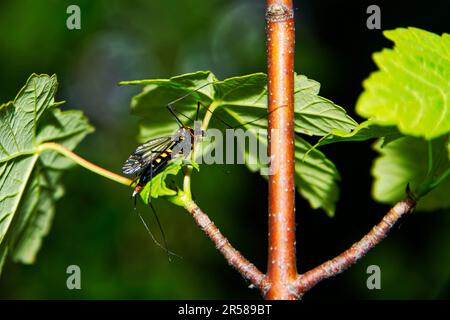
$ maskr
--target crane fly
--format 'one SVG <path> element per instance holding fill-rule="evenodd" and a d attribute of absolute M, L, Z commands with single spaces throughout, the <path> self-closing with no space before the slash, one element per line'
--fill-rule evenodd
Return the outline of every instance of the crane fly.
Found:
<path fill-rule="evenodd" d="M 173 135 L 154 138 L 137 147 L 137 148 L 129 157 L 125 162 L 122 168 L 123 173 L 129 175 L 136 175 L 134 181 L 136 184 L 132 194 L 133 199 L 140 194 L 146 185 L 152 181 L 153 177 L 162 172 L 172 158 L 182 155 L 187 156 L 193 149 L 196 138 L 199 134 L 196 130 L 183 124 L 175 113 L 170 104 L 167 107 L 169 111 L 174 117 L 180 127 Z M 197 107 L 197 119 L 199 111 L 200 102 Z M 200 135 L 204 136 L 204 131 L 200 129 Z M 151 195 L 149 193 L 149 201 Z"/>
<path fill-rule="evenodd" d="M 163 171 L 171 159 L 180 155 L 181 150 L 186 158 L 194 147 L 196 137 L 205 135 L 204 130 L 199 130 L 186 126 L 177 116 L 172 106 L 177 102 L 182 100 L 201 89 L 209 85 L 213 84 L 213 82 L 209 82 L 202 85 L 180 97 L 168 103 L 166 107 L 178 124 L 179 128 L 175 133 L 170 136 L 159 137 L 151 139 L 139 146 L 129 157 L 125 162 L 122 168 L 123 173 L 127 175 L 136 175 L 133 183 L 137 182 L 133 191 L 132 196 L 136 201 L 136 196 L 140 194 L 146 185 L 151 182 L 156 175 Z M 199 115 L 199 111 L 201 103 L 198 101 L 197 106 L 194 128 Z M 150 203 L 151 195 L 151 191 L 150 190 L 148 199 Z M 188 119 L 191 119 L 180 112 L 177 112 Z"/>
<path fill-rule="evenodd" d="M 176 114 L 172 106 L 177 102 L 196 92 L 206 86 L 213 84 L 213 82 L 208 82 L 167 104 L 166 108 L 171 113 L 180 128 L 171 136 L 158 137 L 151 139 L 139 146 L 129 157 L 124 164 L 122 168 L 123 173 L 129 175 L 137 175 L 133 182 L 136 183 L 132 196 L 135 200 L 137 195 L 141 193 L 145 186 L 150 183 L 155 176 L 164 170 L 170 160 L 179 155 L 181 150 L 186 158 L 193 149 L 196 138 L 205 136 L 205 131 L 195 126 L 197 122 L 201 104 L 209 112 L 213 112 L 207 107 L 198 102 L 194 124 L 194 129 L 183 124 Z M 223 120 L 217 117 L 219 121 L 229 128 L 233 129 L 253 123 L 267 116 L 264 115 L 253 120 L 240 125 L 234 128 Z M 177 113 L 191 120 L 193 120 L 180 112 Z M 149 194 L 149 201 L 151 196 L 151 191 Z"/>
<path fill-rule="evenodd" d="M 148 183 L 151 183 L 153 178 L 164 170 L 171 159 L 182 154 L 187 157 L 193 149 L 195 140 L 198 135 L 204 136 L 204 131 L 195 129 L 184 125 L 173 110 L 172 105 L 177 102 L 185 98 L 189 95 L 211 83 L 208 83 L 169 103 L 166 107 L 175 119 L 179 127 L 172 136 L 167 136 L 152 138 L 143 144 L 138 146 L 125 162 L 122 168 L 123 173 L 127 175 L 136 175 L 133 184 L 136 183 L 132 194 L 135 202 L 135 211 L 136 209 L 136 198 L 143 190 Z M 151 187 L 147 202 L 151 208 L 162 235 L 164 245 L 161 245 L 156 239 L 141 214 L 137 212 L 141 221 L 154 242 L 158 246 L 166 252 L 170 261 L 170 255 L 178 256 L 167 249 L 166 239 L 161 224 L 154 208 L 150 201 L 151 199 Z M 197 122 L 200 106 L 200 102 L 198 102 L 196 116 Z M 179 113 L 189 119 L 191 119 L 180 112 Z M 194 121 L 194 128 L 196 123 Z"/>

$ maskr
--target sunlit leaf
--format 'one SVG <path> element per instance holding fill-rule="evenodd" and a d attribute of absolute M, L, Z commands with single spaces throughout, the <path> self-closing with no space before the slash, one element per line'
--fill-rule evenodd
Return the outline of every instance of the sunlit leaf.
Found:
<path fill-rule="evenodd" d="M 446 137 L 442 137 L 431 142 L 433 153 L 433 164 L 431 172 L 431 176 L 427 175 L 428 169 L 428 146 L 426 140 L 419 138 L 405 137 L 392 142 L 381 149 L 378 143 L 375 148 L 381 155 L 374 163 L 372 173 L 375 178 L 373 189 L 373 197 L 380 202 L 392 204 L 400 200 L 406 196 L 405 190 L 408 184 L 413 192 L 418 193 L 420 189 L 427 187 L 424 184 L 431 182 L 438 177 L 445 171 L 450 169 L 450 162 L 447 155 L 446 144 Z M 446 208 L 450 207 L 450 176 L 444 181 L 419 201 L 418 209 L 430 211 L 442 208 Z"/>
<path fill-rule="evenodd" d="M 349 132 L 355 128 L 357 124 L 351 117 L 347 115 L 346 111 L 329 100 L 318 95 L 320 87 L 319 83 L 302 75 L 296 75 L 295 88 L 295 124 L 297 132 L 311 135 L 324 136 L 334 130 L 340 130 L 344 132 Z"/>
<path fill-rule="evenodd" d="M 295 161 L 296 183 L 299 192 L 304 198 L 308 200 L 313 209 L 322 208 L 330 216 L 334 216 L 336 203 L 339 198 L 339 188 L 337 183 L 340 179 L 339 174 L 333 162 L 326 158 L 324 154 L 318 150 L 311 151 L 305 156 L 306 153 L 311 149 L 311 145 L 301 138 L 297 138 L 295 145 Z"/>
<path fill-rule="evenodd" d="M 357 103 L 357 112 L 364 117 L 369 118 L 376 124 L 387 126 L 397 126 L 400 132 L 404 134 L 432 139 L 442 135 L 450 131 L 450 35 L 445 33 L 441 36 L 422 30 L 414 28 L 401 28 L 391 31 L 385 31 L 384 35 L 394 42 L 394 48 L 384 50 L 374 55 L 374 59 L 380 70 L 373 73 L 363 82 L 364 90 Z"/>
<path fill-rule="evenodd" d="M 338 142 L 364 141 L 377 138 L 383 138 L 384 144 L 386 144 L 401 137 L 402 135 L 395 127 L 389 126 L 381 126 L 374 124 L 371 120 L 367 120 L 356 127 L 353 131 L 349 132 L 337 129 L 330 131 L 332 132 L 318 141 L 316 147 Z"/>

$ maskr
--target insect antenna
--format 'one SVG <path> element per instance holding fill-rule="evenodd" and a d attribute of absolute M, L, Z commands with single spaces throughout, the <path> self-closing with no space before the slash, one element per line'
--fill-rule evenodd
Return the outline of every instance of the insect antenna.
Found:
<path fill-rule="evenodd" d="M 173 105 L 178 102 L 182 100 L 196 92 L 205 87 L 214 83 L 215 82 L 208 82 L 192 90 L 180 97 L 168 103 L 166 106 L 169 111 L 174 117 L 180 127 L 185 127 L 176 114 L 173 108 Z M 192 121 L 192 119 L 181 113 L 182 112 L 176 111 L 180 114 Z"/>
<path fill-rule="evenodd" d="M 266 114 L 265 114 L 250 121 L 246 122 L 234 127 L 229 124 L 215 114 L 214 113 L 214 112 L 209 109 L 208 106 L 204 105 L 200 102 L 197 103 L 207 110 L 207 112 L 209 112 L 218 120 L 223 124 L 229 128 L 232 129 L 234 129 L 245 126 L 246 125 L 251 124 L 262 119 L 267 117 L 268 115 L 282 107 L 286 107 L 286 105 L 282 105 L 277 107 Z"/>
<path fill-rule="evenodd" d="M 166 106 L 171 113 L 175 118 L 180 127 L 185 127 L 175 113 L 173 106 L 176 103 L 182 100 L 203 88 L 209 85 L 214 84 L 214 82 L 208 82 L 192 90 L 180 97 L 168 103 Z M 235 129 L 246 125 L 251 124 L 266 117 L 271 113 L 278 109 L 286 106 L 285 104 L 275 108 L 266 114 L 248 122 L 244 123 L 234 127 L 229 124 L 225 121 L 216 115 L 215 115 L 213 111 L 209 110 L 208 106 L 205 105 L 198 101 L 198 108 L 200 105 L 202 106 L 223 124 L 231 129 Z M 191 118 L 176 110 L 176 112 L 188 119 L 192 121 Z M 199 107 L 197 110 L 196 120 L 198 117 Z"/>
<path fill-rule="evenodd" d="M 168 103 L 167 106 L 171 106 L 176 103 L 182 100 L 196 92 L 205 87 L 209 85 L 214 84 L 214 82 L 208 82 L 194 89 L 182 96 Z"/>

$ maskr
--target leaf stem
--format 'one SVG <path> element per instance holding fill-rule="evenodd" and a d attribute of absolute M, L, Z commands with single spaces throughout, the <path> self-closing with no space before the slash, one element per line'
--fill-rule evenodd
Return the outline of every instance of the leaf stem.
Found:
<path fill-rule="evenodd" d="M 74 153 L 62 145 L 52 142 L 48 142 L 40 145 L 37 149 L 38 152 L 41 153 L 47 150 L 52 150 L 57 152 L 69 158 L 76 163 L 81 166 L 90 171 L 123 185 L 130 186 L 133 184 L 132 180 L 114 173 L 98 166 L 90 162 Z"/>
<path fill-rule="evenodd" d="M 215 110 L 220 104 L 220 102 L 216 101 L 215 101 L 210 104 L 210 105 L 205 108 L 207 108 L 207 112 L 206 112 L 204 117 L 202 121 L 201 129 L 205 131 L 207 130 L 209 123 Z"/>
<path fill-rule="evenodd" d="M 443 174 L 431 183 L 429 187 L 428 192 L 434 189 L 435 188 L 447 178 L 450 176 L 450 168 L 448 168 Z"/>
<path fill-rule="evenodd" d="M 419 198 L 423 197 L 433 190 L 440 184 L 448 177 L 450 176 L 450 167 L 439 176 L 435 178 L 437 175 L 437 171 L 441 164 L 444 158 L 447 159 L 447 152 L 445 148 L 444 148 L 438 153 L 437 157 L 433 155 L 433 146 L 432 141 L 427 141 L 428 149 L 428 169 L 426 175 L 422 184 L 418 191 Z"/>
<path fill-rule="evenodd" d="M 191 185 L 191 177 L 193 169 L 193 165 L 187 165 L 184 172 L 183 185 L 183 191 L 186 195 L 188 198 L 192 198 Z M 214 110 L 217 108 L 217 104 L 214 102 L 208 106 L 206 107 L 207 111 L 202 121 L 201 129 L 202 131 L 206 131 L 213 114 Z M 192 161 L 195 161 L 196 157 L 197 137 L 194 137 L 194 147 L 192 151 L 191 157 Z"/>
<path fill-rule="evenodd" d="M 433 162 L 433 148 L 432 141 L 427 140 L 429 141 L 427 141 L 428 161 L 428 166 L 427 173 L 426 177 L 428 177 L 432 174 Z"/>
<path fill-rule="evenodd" d="M 192 198 L 191 185 L 191 175 L 193 170 L 193 166 L 191 165 L 189 165 L 185 167 L 183 182 L 183 191 L 190 200 Z"/>

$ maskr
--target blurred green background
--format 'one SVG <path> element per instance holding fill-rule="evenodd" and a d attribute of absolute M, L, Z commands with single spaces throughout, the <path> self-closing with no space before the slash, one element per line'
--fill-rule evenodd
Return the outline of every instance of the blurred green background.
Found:
<path fill-rule="evenodd" d="M 265 61 L 264 1 L 186 0 L 172 1 L 120 0 L 1 0 L 0 5 L 0 101 L 5 102 L 12 99 L 31 73 L 57 73 L 60 82 L 59 99 L 67 101 L 65 109 L 82 109 L 97 129 L 76 150 L 80 155 L 112 171 L 120 172 L 121 165 L 137 144 L 138 120 L 129 114 L 129 100 L 140 88 L 117 86 L 118 81 L 148 78 L 164 78 L 195 70 L 211 70 L 220 78 L 266 70 Z M 7 263 L 0 280 L 0 298 L 9 299 L 218 299 L 223 298 L 256 299 L 260 297 L 224 260 L 186 212 L 162 200 L 154 201 L 171 250 L 184 257 L 169 263 L 166 256 L 151 240 L 134 212 L 129 190 L 75 166 L 65 175 L 66 195 L 59 203 L 51 232 L 45 239 L 36 263 L 30 266 Z M 304 299 L 450 299 L 450 212 L 415 213 L 401 222 L 389 238 L 349 271 L 314 288 Z M 365 25 L 367 6 L 373 2 L 311 1 L 295 1 L 297 34 L 296 71 L 323 83 L 321 94 L 346 108 L 354 116 L 354 104 L 361 90 L 361 82 L 374 68 L 370 54 L 391 44 L 383 38 L 381 32 L 368 30 Z M 370 168 L 374 153 L 370 142 L 331 146 L 323 149 L 337 165 L 343 178 L 341 197 L 335 218 L 327 218 L 323 212 L 311 210 L 303 199 L 297 198 L 299 270 L 305 271 L 341 252 L 370 229 L 389 208 L 375 203 L 370 196 Z M 197 201 L 234 245 L 261 269 L 265 271 L 267 223 L 267 187 L 264 179 L 248 172 L 244 166 L 205 167 L 195 176 L 193 189 Z M 395 5 L 376 2 L 381 6 L 383 29 L 414 26 L 438 33 L 449 31 L 448 6 L 444 1 L 428 1 L 427 7 L 410 1 L 396 1 Z M 370 291 L 366 286 L 366 268 L 373 264 L 380 265 L 382 273 L 382 289 Z M 66 268 L 73 264 L 81 266 L 82 290 L 68 290 Z M 68 30 L 66 9 L 72 3 L 81 7 L 81 30 Z M 153 230 L 158 232 L 149 210 L 140 205 Z"/>

